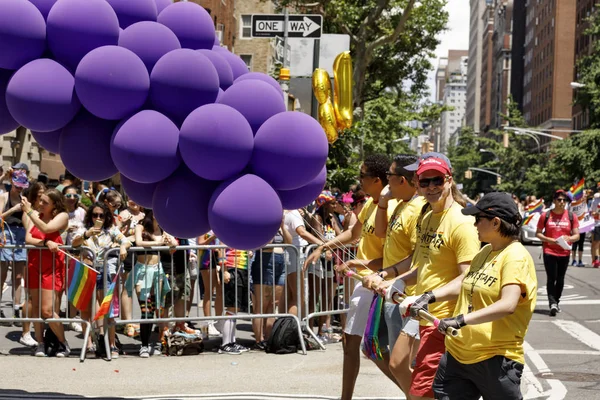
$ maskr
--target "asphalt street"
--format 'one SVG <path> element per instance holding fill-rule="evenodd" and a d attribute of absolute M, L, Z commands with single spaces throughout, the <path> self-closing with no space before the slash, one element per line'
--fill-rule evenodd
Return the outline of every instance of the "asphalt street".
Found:
<path fill-rule="evenodd" d="M 82 344 L 82 336 L 68 331 L 69 341 L 75 352 L 69 359 L 46 358 L 42 359 L 31 357 L 29 351 L 18 343 L 20 329 L 15 327 L 0 327 L 0 356 L 3 373 L 0 382 L 0 398 L 63 398 L 89 396 L 107 398 L 192 399 L 338 399 L 341 382 L 342 352 L 341 344 L 329 344 L 326 351 L 311 351 L 306 355 L 271 355 L 254 351 L 237 356 L 220 355 L 215 352 L 221 340 L 217 337 L 207 341 L 207 351 L 199 356 L 176 357 L 154 357 L 144 360 L 137 357 L 139 342 L 128 338 L 124 339 L 126 355 L 110 362 L 94 359 L 80 363 L 77 356 Z M 586 399 L 600 399 L 600 292 L 600 270 L 590 267 L 589 243 L 586 243 L 584 260 L 586 268 L 569 267 L 561 306 L 563 311 L 555 317 L 549 317 L 545 288 L 545 273 L 540 255 L 541 246 L 528 246 L 536 264 L 539 285 L 537 306 L 526 339 L 526 367 L 522 387 L 526 399 Z M 363 359 L 355 394 L 357 399 L 402 399 L 400 391 L 379 372 L 370 361 Z M 238 325 L 238 341 L 248 346 L 253 342 L 250 323 L 242 320 Z M 5 290 L 2 299 L 3 311 L 8 314 L 10 310 L 10 290 Z"/>

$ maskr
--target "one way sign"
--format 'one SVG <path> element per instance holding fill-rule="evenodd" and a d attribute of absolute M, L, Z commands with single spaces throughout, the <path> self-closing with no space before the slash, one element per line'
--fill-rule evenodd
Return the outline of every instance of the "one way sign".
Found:
<path fill-rule="evenodd" d="M 297 14 L 288 16 L 288 37 L 293 38 L 320 38 L 322 33 L 322 15 L 301 15 Z M 281 14 L 253 14 L 251 19 L 252 23 L 252 37 L 267 38 L 272 38 L 277 36 L 284 37 L 284 27 L 285 17 Z"/>

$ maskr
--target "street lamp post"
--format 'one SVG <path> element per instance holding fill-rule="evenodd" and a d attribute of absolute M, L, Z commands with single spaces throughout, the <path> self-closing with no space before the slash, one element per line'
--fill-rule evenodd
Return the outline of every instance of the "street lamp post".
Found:
<path fill-rule="evenodd" d="M 576 82 L 571 82 L 570 85 L 573 90 L 582 89 L 580 88 L 585 88 L 586 86 L 587 85 Z"/>

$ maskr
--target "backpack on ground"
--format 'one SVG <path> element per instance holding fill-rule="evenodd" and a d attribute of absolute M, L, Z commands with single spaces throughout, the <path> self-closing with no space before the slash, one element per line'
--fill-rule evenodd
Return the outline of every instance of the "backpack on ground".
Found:
<path fill-rule="evenodd" d="M 47 327 L 44 332 L 44 346 L 45 354 L 49 357 L 55 357 L 57 352 L 59 348 L 60 342 L 58 338 L 55 334 L 50 327 Z"/>
<path fill-rule="evenodd" d="M 296 353 L 301 347 L 299 341 L 297 325 L 295 319 L 291 317 L 283 317 L 276 320 L 266 344 L 266 353 L 285 354 Z"/>
<path fill-rule="evenodd" d="M 204 344 L 201 338 L 195 335 L 191 335 L 180 332 L 176 332 L 165 337 L 164 342 L 165 344 L 163 352 L 168 356 L 174 356 L 197 355 L 204 351 Z"/>

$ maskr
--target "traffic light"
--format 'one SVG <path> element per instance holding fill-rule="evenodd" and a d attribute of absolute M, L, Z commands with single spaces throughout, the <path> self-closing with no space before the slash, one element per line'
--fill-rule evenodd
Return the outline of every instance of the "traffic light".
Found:
<path fill-rule="evenodd" d="M 465 178 L 468 179 L 472 179 L 472 171 L 470 170 L 466 170 L 465 173 Z"/>
<path fill-rule="evenodd" d="M 500 185 L 501 183 L 501 177 L 499 176 L 497 176 L 497 185 Z"/>
<path fill-rule="evenodd" d="M 505 148 L 509 147 L 509 137 L 508 133 L 504 133 L 503 136 L 503 145 Z"/>

